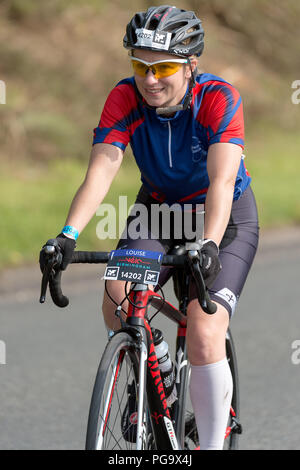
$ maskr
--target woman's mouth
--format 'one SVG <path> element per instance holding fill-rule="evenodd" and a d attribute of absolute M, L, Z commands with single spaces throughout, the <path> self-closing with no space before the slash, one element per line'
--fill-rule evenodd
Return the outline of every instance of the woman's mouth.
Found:
<path fill-rule="evenodd" d="M 160 94 L 163 90 L 163 88 L 157 88 L 153 89 L 145 89 L 145 92 L 149 95 L 154 96 Z"/>

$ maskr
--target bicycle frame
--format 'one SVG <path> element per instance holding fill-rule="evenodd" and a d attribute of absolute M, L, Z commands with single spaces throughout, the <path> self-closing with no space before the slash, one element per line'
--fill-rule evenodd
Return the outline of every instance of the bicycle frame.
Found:
<path fill-rule="evenodd" d="M 182 388 L 186 386 L 186 372 L 184 368 L 187 364 L 185 341 L 186 325 L 186 316 L 180 311 L 164 300 L 160 295 L 149 289 L 146 285 L 137 283 L 129 295 L 130 299 L 126 324 L 129 330 L 132 328 L 139 331 L 140 335 L 141 354 L 140 367 L 140 376 L 146 380 L 146 385 L 147 397 L 155 442 L 159 442 L 160 447 L 167 450 L 180 450 L 182 445 L 179 438 L 184 435 L 183 422 L 175 417 L 179 418 L 179 399 L 172 405 L 172 417 L 167 404 L 165 394 L 152 336 L 151 328 L 147 318 L 148 306 L 150 305 L 160 309 L 160 313 L 164 314 L 178 325 L 176 348 L 176 384 L 178 397 L 184 396 L 181 392 Z M 142 437 L 142 423 L 137 423 L 138 447 L 141 445 Z M 143 401 L 143 397 L 139 397 L 139 405 L 142 406 Z M 176 435 L 181 428 L 182 432 L 180 437 Z M 144 368 L 145 357 L 147 360 L 147 364 Z M 175 418 L 175 430 L 172 422 Z"/>
<path fill-rule="evenodd" d="M 138 390 L 138 401 L 139 411 L 144 410 L 145 391 L 147 396 L 154 438 L 160 449 L 171 450 L 180 450 L 185 447 L 185 414 L 181 411 L 185 409 L 185 399 L 189 373 L 186 349 L 186 338 L 188 294 L 190 281 L 192 274 L 195 279 L 198 291 L 199 304 L 206 313 L 214 314 L 216 306 L 211 300 L 206 290 L 199 266 L 198 247 L 192 246 L 188 252 L 191 261 L 189 269 L 185 269 L 185 264 L 182 259 L 177 263 L 172 255 L 164 255 L 164 265 L 183 268 L 183 276 L 180 280 L 176 275 L 176 280 L 178 281 L 176 294 L 179 300 L 179 309 L 175 308 L 157 293 L 151 290 L 144 284 L 135 284 L 133 288 L 128 295 L 130 301 L 125 322 L 121 319 L 122 328 L 115 333 L 115 335 L 125 330 L 132 338 L 135 345 L 133 352 L 140 351 L 139 371 L 140 383 Z M 148 305 L 151 305 L 177 324 L 176 355 L 176 379 L 175 383 L 178 398 L 172 406 L 168 408 L 153 341 L 148 312 Z M 63 294 L 61 288 L 61 270 L 54 270 L 55 266 L 60 265 L 60 253 L 54 240 L 48 240 L 44 250 L 49 258 L 43 274 L 41 289 L 40 302 L 44 304 L 48 281 L 52 300 L 58 307 L 66 307 L 70 301 Z M 104 252 L 75 252 L 71 263 L 107 263 L 110 253 Z M 231 406 L 230 414 L 231 420 L 224 437 L 228 438 L 231 433 L 241 434 L 242 427 L 234 410 Z M 144 424 L 145 416 L 139 413 L 139 421 L 137 425 L 137 449 L 142 449 L 145 438 L 144 432 L 145 428 Z M 226 339 L 226 352 L 229 347 L 229 357 L 234 356 L 234 349 L 229 335 Z M 116 383 L 117 375 L 116 371 L 110 385 L 112 391 Z M 121 305 L 116 308 L 116 314 L 120 317 Z M 195 268 L 194 262 L 198 263 L 198 272 Z M 110 402 L 108 401 L 106 409 L 110 410 Z M 102 425 L 106 427 L 106 419 Z M 121 365 L 118 359 L 117 367 Z M 111 397 L 110 391 L 107 396 Z M 181 255 L 176 253 L 175 257 Z M 176 273 L 180 272 L 177 268 Z"/>

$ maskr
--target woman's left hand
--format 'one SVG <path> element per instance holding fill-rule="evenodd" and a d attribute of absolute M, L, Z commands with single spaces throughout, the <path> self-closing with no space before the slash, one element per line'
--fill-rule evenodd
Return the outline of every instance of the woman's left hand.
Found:
<path fill-rule="evenodd" d="M 219 257 L 219 250 L 217 244 L 212 240 L 208 239 L 203 241 L 203 246 L 201 251 L 202 257 L 202 264 L 201 269 L 206 286 L 209 287 L 212 285 L 218 274 L 222 268 L 221 263 Z"/>

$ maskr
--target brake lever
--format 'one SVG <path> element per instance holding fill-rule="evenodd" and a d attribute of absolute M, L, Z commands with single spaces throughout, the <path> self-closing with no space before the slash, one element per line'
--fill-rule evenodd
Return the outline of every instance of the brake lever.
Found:
<path fill-rule="evenodd" d="M 46 297 L 46 293 L 49 281 L 55 270 L 57 271 L 61 265 L 62 259 L 62 255 L 60 251 L 59 252 L 59 247 L 56 239 L 49 239 L 42 249 L 44 251 L 48 258 L 43 274 L 41 284 L 41 291 L 39 303 L 45 303 Z"/>
<path fill-rule="evenodd" d="M 217 311 L 217 307 L 215 303 L 211 301 L 207 288 L 204 281 L 202 273 L 200 268 L 202 259 L 201 256 L 201 251 L 198 250 L 201 249 L 201 244 L 200 246 L 199 243 L 190 244 L 188 254 L 188 259 L 192 269 L 192 273 L 195 278 L 198 296 L 198 300 L 201 307 L 205 313 L 209 314 L 213 314 Z"/>

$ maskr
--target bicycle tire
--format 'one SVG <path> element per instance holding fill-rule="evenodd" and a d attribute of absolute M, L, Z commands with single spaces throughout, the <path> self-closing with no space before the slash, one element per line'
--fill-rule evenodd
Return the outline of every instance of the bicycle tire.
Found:
<path fill-rule="evenodd" d="M 228 425 L 235 425 L 235 427 L 228 437 L 229 443 L 228 450 L 238 450 L 239 437 L 242 432 L 242 428 L 240 424 L 240 394 L 239 381 L 238 368 L 237 357 L 234 344 L 233 338 L 230 329 L 228 329 L 226 337 L 226 353 L 232 376 L 233 384 L 233 393 L 231 405 L 234 411 L 235 415 L 230 417 L 231 423 Z"/>
<path fill-rule="evenodd" d="M 237 361 L 233 338 L 229 328 L 226 335 L 226 354 L 232 375 L 233 385 L 233 392 L 231 406 L 234 411 L 234 416 L 230 414 L 228 425 L 229 427 L 234 426 L 234 429 L 224 441 L 224 450 L 238 450 L 238 440 L 242 430 L 239 423 L 240 415 L 240 402 L 239 383 Z M 186 406 L 183 412 L 185 413 L 184 443 L 183 445 L 185 449 L 194 450 L 199 448 L 199 441 L 195 418 L 191 406 Z M 188 392 L 189 378 L 186 382 L 185 393 L 186 396 Z M 190 368 L 188 363 L 187 370 L 188 378 L 190 373 Z M 185 396 L 183 403 L 188 402 Z"/>
<path fill-rule="evenodd" d="M 108 343 L 103 354 L 96 376 L 90 407 L 87 430 L 86 441 L 86 450 L 137 450 L 137 441 L 136 422 L 139 418 L 139 411 L 136 397 L 139 381 L 139 353 L 131 336 L 125 332 L 121 332 L 115 334 Z M 130 410 L 130 417 L 126 410 L 126 406 L 128 412 L 130 400 L 133 394 L 136 400 L 136 408 Z M 142 417 L 146 427 L 148 420 L 146 414 L 146 402 L 143 399 Z M 147 447 L 147 432 L 143 433 L 143 449 Z M 134 384 L 134 391 L 129 393 L 129 388 Z"/>

